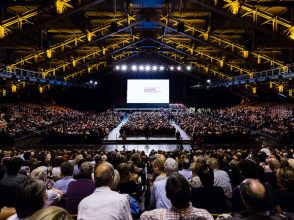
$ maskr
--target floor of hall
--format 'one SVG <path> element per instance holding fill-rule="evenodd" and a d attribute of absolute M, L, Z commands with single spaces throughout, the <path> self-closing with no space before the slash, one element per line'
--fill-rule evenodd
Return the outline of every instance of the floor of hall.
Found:
<path fill-rule="evenodd" d="M 110 132 L 108 136 L 103 139 L 105 140 L 122 140 L 122 139 L 119 132 L 120 128 L 126 123 L 129 117 L 129 114 L 128 116 L 124 118 L 120 124 Z M 189 140 L 191 139 L 186 133 L 183 129 L 181 129 L 173 120 L 172 124 L 175 128 L 177 132 L 178 129 L 180 133 L 183 140 Z M 175 136 L 157 137 L 153 137 L 151 136 L 147 139 L 151 140 L 176 140 L 176 138 Z M 146 140 L 146 138 L 143 136 L 137 136 L 129 137 L 128 135 L 127 140 Z"/>

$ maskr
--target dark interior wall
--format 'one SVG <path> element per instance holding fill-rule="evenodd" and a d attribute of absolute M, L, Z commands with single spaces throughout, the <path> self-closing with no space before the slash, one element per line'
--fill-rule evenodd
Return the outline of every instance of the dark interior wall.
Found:
<path fill-rule="evenodd" d="M 205 89 L 192 89 L 191 86 L 198 84 L 198 78 L 189 76 L 176 72 L 139 73 L 121 72 L 118 71 L 98 79 L 97 89 L 89 89 L 58 86 L 45 91 L 43 94 L 39 94 L 38 88 L 21 90 L 19 93 L 11 95 L 11 94 L 0 101 L 4 102 L 27 101 L 35 101 L 45 100 L 50 101 L 55 100 L 56 104 L 70 107 L 74 109 L 83 110 L 90 110 L 103 111 L 112 107 L 122 107 L 126 108 L 143 107 L 155 108 L 158 107 L 167 107 L 166 104 L 126 104 L 127 88 L 127 79 L 169 79 L 170 83 L 170 103 L 182 103 L 189 107 L 204 108 L 208 107 L 212 108 L 216 108 L 234 105 L 240 103 L 241 98 L 231 93 L 225 91 L 219 88 L 207 90 Z M 16 98 L 18 94 L 20 98 Z"/>

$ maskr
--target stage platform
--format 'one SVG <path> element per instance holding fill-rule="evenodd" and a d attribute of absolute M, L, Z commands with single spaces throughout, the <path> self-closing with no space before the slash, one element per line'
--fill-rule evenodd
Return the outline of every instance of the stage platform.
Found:
<path fill-rule="evenodd" d="M 178 143 L 175 136 L 168 136 L 154 137 L 151 135 L 148 139 L 143 136 L 128 136 L 127 139 L 127 143 L 146 144 L 178 144 Z M 119 132 L 120 128 L 126 123 L 129 117 L 129 114 L 128 116 L 124 118 L 120 124 L 109 133 L 109 135 L 102 140 L 102 144 L 113 144 L 115 143 L 120 144 L 122 143 L 122 139 Z M 172 125 L 175 127 L 176 131 L 179 130 L 182 138 L 182 144 L 189 144 L 189 143 L 191 139 L 186 133 L 186 132 L 173 122 L 172 121 Z"/>

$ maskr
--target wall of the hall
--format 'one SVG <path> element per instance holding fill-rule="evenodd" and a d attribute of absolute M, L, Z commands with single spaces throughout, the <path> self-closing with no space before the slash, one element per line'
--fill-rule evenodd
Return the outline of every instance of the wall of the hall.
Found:
<path fill-rule="evenodd" d="M 165 107 L 168 105 L 146 104 L 126 104 L 127 88 L 127 79 L 170 79 L 170 103 L 182 103 L 189 107 L 204 108 L 208 107 L 212 108 L 216 108 L 234 105 L 240 103 L 241 98 L 233 94 L 220 89 L 212 89 L 208 90 L 202 89 L 192 89 L 191 86 L 199 83 L 197 78 L 174 72 L 162 72 L 145 74 L 139 73 L 130 73 L 116 72 L 97 80 L 98 81 L 97 89 L 94 90 L 69 87 L 55 87 L 45 91 L 42 95 L 38 93 L 38 88 L 21 90 L 18 94 L 10 95 L 1 101 L 3 102 L 26 101 L 36 101 L 45 100 L 50 101 L 55 100 L 56 104 L 62 105 L 81 110 L 90 110 L 103 111 L 112 107 Z M 15 98 L 19 95 L 20 98 Z"/>

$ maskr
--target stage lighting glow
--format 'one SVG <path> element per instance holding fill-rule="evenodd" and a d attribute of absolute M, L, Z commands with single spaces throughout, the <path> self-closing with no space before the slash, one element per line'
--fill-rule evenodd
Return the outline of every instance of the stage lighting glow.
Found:
<path fill-rule="evenodd" d="M 133 65 L 132 68 L 133 71 L 136 71 L 137 70 L 137 66 Z"/>
<path fill-rule="evenodd" d="M 209 83 L 212 81 L 209 79 L 206 81 Z"/>
<path fill-rule="evenodd" d="M 90 79 L 90 83 L 93 83 L 92 79 L 91 81 Z"/>
<path fill-rule="evenodd" d="M 153 66 L 152 70 L 153 69 L 155 72 L 157 70 L 157 66 Z"/>
<path fill-rule="evenodd" d="M 115 69 L 118 70 L 120 69 L 120 66 L 116 66 Z"/>
<path fill-rule="evenodd" d="M 127 69 L 126 65 L 123 65 L 122 68 L 122 70 L 126 70 Z"/>
<path fill-rule="evenodd" d="M 164 70 L 164 67 L 162 66 L 160 66 L 160 70 Z"/>
<path fill-rule="evenodd" d="M 178 65 L 177 70 L 181 70 L 181 66 L 179 66 Z"/>
<path fill-rule="evenodd" d="M 97 81 L 95 81 L 95 85 L 97 85 Z"/>
<path fill-rule="evenodd" d="M 150 66 L 148 64 L 146 67 L 146 71 L 149 71 L 150 70 Z"/>
<path fill-rule="evenodd" d="M 190 71 L 191 70 L 191 66 L 187 66 L 187 70 Z"/>
<path fill-rule="evenodd" d="M 139 67 L 140 70 L 144 70 L 144 67 L 142 66 Z"/>
<path fill-rule="evenodd" d="M 172 66 L 171 65 L 170 70 L 174 70 L 174 67 Z"/>

